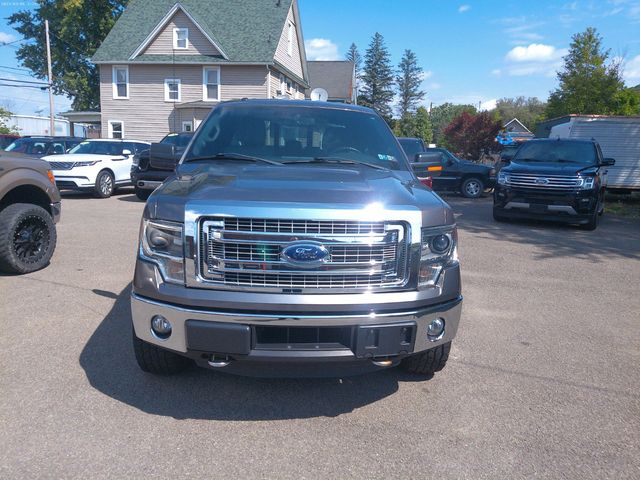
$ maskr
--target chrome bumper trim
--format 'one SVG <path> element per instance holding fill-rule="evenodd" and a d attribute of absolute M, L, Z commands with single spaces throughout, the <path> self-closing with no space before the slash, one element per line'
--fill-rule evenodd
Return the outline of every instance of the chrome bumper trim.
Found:
<path fill-rule="evenodd" d="M 547 205 L 548 211 L 553 212 L 563 212 L 572 215 L 576 215 L 578 214 L 574 208 L 570 206 L 566 205 Z M 508 202 L 504 207 L 505 210 L 509 210 L 514 208 L 525 209 L 530 209 L 531 205 L 530 203 L 520 202 Z"/>
<path fill-rule="evenodd" d="M 143 181 L 141 180 L 136 183 L 137 187 L 144 189 L 155 189 L 160 186 L 163 182 L 157 181 Z"/>
<path fill-rule="evenodd" d="M 407 321 L 416 323 L 418 328 L 413 352 L 426 350 L 450 341 L 455 337 L 460 319 L 462 306 L 462 298 L 442 304 L 430 306 L 415 310 L 354 315 L 327 315 L 263 314 L 222 312 L 199 310 L 162 303 L 132 294 L 131 299 L 132 318 L 136 336 L 142 340 L 174 351 L 187 353 L 185 325 L 186 320 L 197 320 L 255 325 L 300 326 L 341 326 L 374 325 Z M 160 340 L 153 335 L 150 328 L 150 320 L 155 315 L 162 315 L 172 323 L 172 334 L 167 340 Z M 445 319 L 445 335 L 437 342 L 430 341 L 426 336 L 427 324 L 436 317 Z"/>

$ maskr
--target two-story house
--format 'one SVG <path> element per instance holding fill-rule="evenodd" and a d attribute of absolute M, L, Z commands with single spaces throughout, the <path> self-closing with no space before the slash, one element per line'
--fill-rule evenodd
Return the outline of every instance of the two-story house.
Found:
<path fill-rule="evenodd" d="M 132 0 L 91 60 L 99 66 L 102 128 L 102 138 L 134 138 L 157 141 L 170 131 L 193 131 L 219 101 L 246 98 L 280 98 L 305 99 L 304 90 L 309 88 L 306 60 L 297 0 L 144 0 Z"/>

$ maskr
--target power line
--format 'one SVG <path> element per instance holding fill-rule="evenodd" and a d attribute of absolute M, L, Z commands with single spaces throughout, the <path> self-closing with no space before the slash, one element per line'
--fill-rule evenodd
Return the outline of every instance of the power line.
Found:
<path fill-rule="evenodd" d="M 19 88 L 34 88 L 42 90 L 45 90 L 49 87 L 45 85 L 44 86 L 28 85 L 18 85 L 10 84 L 0 83 L 0 86 L 10 87 Z"/>
<path fill-rule="evenodd" d="M 0 69 L 5 69 L 18 71 L 31 72 L 31 70 L 27 69 L 20 68 L 7 66 L 1 66 L 0 64 Z"/>
<path fill-rule="evenodd" d="M 18 83 L 24 83 L 40 85 L 48 86 L 49 84 L 45 82 L 35 81 L 21 80 L 17 79 L 5 78 L 0 77 L 0 81 L 8 81 Z"/>

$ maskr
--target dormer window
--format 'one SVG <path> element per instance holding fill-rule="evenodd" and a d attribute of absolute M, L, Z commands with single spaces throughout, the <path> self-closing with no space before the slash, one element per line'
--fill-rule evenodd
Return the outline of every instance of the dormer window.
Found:
<path fill-rule="evenodd" d="M 173 28 L 173 48 L 179 50 L 184 49 L 188 49 L 188 28 Z"/>

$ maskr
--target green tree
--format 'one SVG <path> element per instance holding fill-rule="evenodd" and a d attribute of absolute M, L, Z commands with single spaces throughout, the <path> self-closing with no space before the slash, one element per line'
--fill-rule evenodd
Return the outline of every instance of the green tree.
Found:
<path fill-rule="evenodd" d="M 355 43 L 352 43 L 347 52 L 345 56 L 345 59 L 352 62 L 354 65 L 356 81 L 359 77 L 362 64 L 362 57 Z"/>
<path fill-rule="evenodd" d="M 396 82 L 399 100 L 398 107 L 399 118 L 403 118 L 413 114 L 418 104 L 425 97 L 425 92 L 420 89 L 422 78 L 423 69 L 418 64 L 417 57 L 413 51 L 406 49 L 398 66 L 398 73 L 396 77 Z"/>
<path fill-rule="evenodd" d="M 425 107 L 418 107 L 416 111 L 415 118 L 415 136 L 423 139 L 427 144 L 432 143 L 433 139 L 433 131 L 430 117 L 429 113 Z"/>
<path fill-rule="evenodd" d="M 493 149 L 496 144 L 495 140 L 496 136 L 502 127 L 501 122 L 497 121 L 490 112 L 485 111 L 474 115 L 468 112 L 464 112 L 455 118 L 444 130 L 444 134 L 451 149 L 463 158 L 474 159 L 479 159 L 483 151 L 488 151 Z"/>
<path fill-rule="evenodd" d="M 444 104 L 432 107 L 430 111 L 430 118 L 432 126 L 433 136 L 433 142 L 439 145 L 448 146 L 444 134 L 444 130 L 451 122 L 455 118 L 464 112 L 475 114 L 477 111 L 475 106 L 471 105 L 457 105 L 450 103 L 444 103 Z"/>
<path fill-rule="evenodd" d="M 376 32 L 373 37 L 369 46 L 365 54 L 363 71 L 361 76 L 361 80 L 363 84 L 362 88 L 361 103 L 374 109 L 384 117 L 389 123 L 392 117 L 391 104 L 394 96 L 393 87 L 393 72 L 390 60 L 390 55 L 386 46 L 385 46 L 383 37 L 380 33 Z"/>
<path fill-rule="evenodd" d="M 523 95 L 515 98 L 502 98 L 497 101 L 495 112 L 498 118 L 503 124 L 515 118 L 522 122 L 529 130 L 533 131 L 536 125 L 544 116 L 546 107 L 546 103 L 541 101 L 536 97 L 525 98 Z"/>
<path fill-rule="evenodd" d="M 614 97 L 614 114 L 626 116 L 640 115 L 640 89 L 628 88 L 616 93 Z"/>
<path fill-rule="evenodd" d="M 18 133 L 17 129 L 11 127 L 11 128 L 7 126 L 6 122 L 12 114 L 11 112 L 7 110 L 0 106 L 0 134 L 5 134 Z"/>
<path fill-rule="evenodd" d="M 36 78 L 45 79 L 47 75 L 47 64 L 44 21 L 49 19 L 53 78 L 53 92 L 73 99 L 72 108 L 76 110 L 96 110 L 100 107 L 99 88 L 99 78 L 97 67 L 89 60 L 113 26 L 127 4 L 127 0 L 40 0 L 35 9 L 19 11 L 8 17 L 8 23 L 27 40 L 16 52 L 16 56 L 22 65 L 31 70 Z"/>
<path fill-rule="evenodd" d="M 559 82 L 559 86 L 549 97 L 546 114 L 549 118 L 572 114 L 615 114 L 616 96 L 624 88 L 619 61 L 608 62 L 610 54 L 609 50 L 603 50 L 602 43 L 602 38 L 597 32 L 595 28 L 589 27 L 584 32 L 576 34 L 572 37 L 569 52 L 564 58 L 564 67 L 557 75 Z"/>

